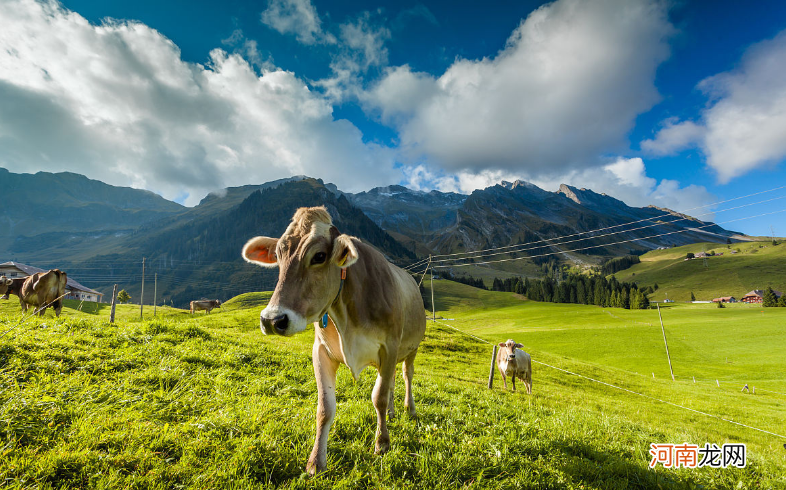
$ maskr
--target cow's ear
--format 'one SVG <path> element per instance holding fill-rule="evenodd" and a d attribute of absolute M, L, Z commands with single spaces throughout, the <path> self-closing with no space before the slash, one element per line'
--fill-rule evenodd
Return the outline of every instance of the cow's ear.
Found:
<path fill-rule="evenodd" d="M 242 256 L 247 261 L 265 267 L 273 267 L 277 266 L 277 259 L 275 251 L 278 242 L 277 238 L 261 237 L 254 237 L 245 244 L 242 251 Z"/>
<path fill-rule="evenodd" d="M 520 349 L 524 347 L 523 344 L 517 343 L 516 342 L 515 347 Z"/>
<path fill-rule="evenodd" d="M 501 347 L 506 347 L 506 343 L 504 342 L 502 342 L 498 344 L 500 348 Z"/>
<path fill-rule="evenodd" d="M 335 238 L 333 244 L 332 261 L 341 268 L 352 266 L 358 259 L 358 253 L 357 249 L 352 241 L 352 237 L 346 234 L 342 234 Z"/>

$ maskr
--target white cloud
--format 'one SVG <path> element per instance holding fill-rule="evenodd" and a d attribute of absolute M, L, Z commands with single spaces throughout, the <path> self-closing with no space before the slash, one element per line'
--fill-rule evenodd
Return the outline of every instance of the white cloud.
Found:
<path fill-rule="evenodd" d="M 738 68 L 703 80 L 698 86 L 710 99 L 710 104 L 702 113 L 699 125 L 689 121 L 677 123 L 669 121 L 654 139 L 642 142 L 642 149 L 657 155 L 675 153 L 693 144 L 697 144 L 706 157 L 707 164 L 717 172 L 719 181 L 724 183 L 753 169 L 777 164 L 786 158 L 786 31 L 782 31 L 773 39 L 751 46 L 744 55 Z"/>
<path fill-rule="evenodd" d="M 368 110 L 380 112 L 383 120 L 393 121 L 400 132 L 402 148 L 413 161 L 425 158 L 435 161 L 445 169 L 477 171 L 489 168 L 537 174 L 558 174 L 574 168 L 598 164 L 599 155 L 620 150 L 626 146 L 626 136 L 638 115 L 647 110 L 660 99 L 654 83 L 656 67 L 670 55 L 667 40 L 674 30 L 668 20 L 665 4 L 658 2 L 605 0 L 601 1 L 560 0 L 535 10 L 513 33 L 504 48 L 496 57 L 477 60 L 457 60 L 440 78 L 413 72 L 407 67 L 392 68 L 364 97 Z M 403 95 L 390 97 L 395 91 Z"/>
<path fill-rule="evenodd" d="M 217 49 L 211 52 L 209 66 L 183 62 L 178 47 L 158 32 L 141 23 L 109 21 L 97 26 L 56 3 L 21 0 L 0 2 L 0 163 L 11 171 L 73 171 L 117 185 L 132 185 L 153 190 L 171 199 L 188 192 L 187 204 L 194 204 L 209 191 L 225 186 L 259 183 L 295 174 L 319 176 L 351 192 L 399 180 L 391 150 L 363 143 L 360 131 L 346 120 L 333 120 L 331 104 L 322 96 L 311 91 L 293 73 L 271 68 L 259 76 L 242 56 Z"/>
<path fill-rule="evenodd" d="M 678 122 L 672 118 L 664 122 L 664 127 L 659 130 L 654 139 L 641 141 L 641 148 L 648 153 L 654 155 L 673 155 L 691 147 L 695 147 L 705 135 L 705 131 L 704 127 L 691 121 Z"/>
<path fill-rule="evenodd" d="M 359 15 L 355 20 L 344 23 L 339 26 L 340 35 L 338 45 L 339 51 L 334 56 L 330 65 L 332 73 L 330 77 L 314 82 L 315 86 L 320 87 L 331 101 L 335 103 L 340 103 L 350 98 L 360 98 L 362 94 L 363 78 L 370 68 L 385 66 L 388 62 L 388 51 L 384 44 L 391 38 L 391 31 L 382 25 L 383 20 L 367 11 Z"/>
<path fill-rule="evenodd" d="M 262 22 L 282 34 L 294 34 L 299 42 L 309 45 L 320 43 L 327 43 L 332 44 L 336 42 L 334 35 L 322 31 L 321 20 L 316 9 L 309 0 L 269 0 L 268 7 L 261 15 Z"/>

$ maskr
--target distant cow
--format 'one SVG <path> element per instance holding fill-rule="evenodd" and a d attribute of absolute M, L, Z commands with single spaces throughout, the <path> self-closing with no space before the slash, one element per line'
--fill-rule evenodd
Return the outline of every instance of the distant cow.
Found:
<path fill-rule="evenodd" d="M 531 358 L 529 354 L 521 350 L 523 345 L 510 339 L 505 342 L 498 344 L 500 348 L 497 355 L 497 367 L 502 376 L 505 389 L 507 389 L 506 376 L 511 376 L 513 384 L 513 391 L 515 391 L 515 381 L 516 377 L 522 380 L 525 384 L 528 394 L 531 394 L 532 386 L 532 377 Z"/>
<path fill-rule="evenodd" d="M 13 280 L 4 276 L 0 276 L 0 295 L 2 295 L 7 298 L 8 291 L 9 289 L 13 284 Z"/>
<path fill-rule="evenodd" d="M 217 299 L 215 300 L 199 300 L 190 302 L 190 311 L 192 315 L 195 311 L 206 310 L 208 315 L 212 309 L 221 307 L 221 301 Z"/>
<path fill-rule="evenodd" d="M 56 269 L 45 272 L 36 273 L 25 278 L 21 288 L 20 303 L 23 311 L 27 311 L 28 307 L 32 306 L 37 310 L 39 315 L 43 316 L 47 308 L 51 306 L 58 318 L 62 309 L 62 298 L 65 294 L 65 289 L 67 281 L 67 277 L 66 273 Z"/>
<path fill-rule="evenodd" d="M 20 297 L 21 291 L 23 284 L 27 278 L 23 277 L 21 278 L 7 279 L 7 281 L 12 281 L 8 285 L 6 290 L 4 292 L 2 287 L 0 287 L 0 293 L 2 296 L 0 299 L 9 299 L 11 293 Z"/>
<path fill-rule="evenodd" d="M 279 267 L 279 279 L 268 305 L 260 314 L 260 326 L 263 333 L 289 336 L 305 330 L 310 322 L 315 324 L 315 335 L 312 353 L 312 361 L 317 385 L 316 438 L 306 468 L 311 475 L 326 469 L 328 436 L 336 411 L 336 374 L 340 363 L 346 364 L 356 380 L 364 368 L 370 365 L 379 370 L 372 396 L 372 401 L 377 413 L 375 452 L 379 454 L 389 451 L 390 441 L 386 418 L 394 416 L 393 396 L 396 365 L 402 362 L 405 387 L 405 405 L 411 418 L 416 416 L 411 384 L 414 372 L 414 361 L 426 328 L 422 299 L 416 282 L 411 275 L 387 261 L 379 251 L 356 238 L 339 233 L 325 207 L 299 208 L 281 238 L 255 237 L 248 241 L 241 252 L 245 260 L 266 267 Z"/>

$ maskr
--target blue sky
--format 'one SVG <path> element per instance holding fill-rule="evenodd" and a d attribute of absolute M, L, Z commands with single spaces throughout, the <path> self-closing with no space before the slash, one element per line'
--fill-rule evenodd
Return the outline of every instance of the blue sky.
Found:
<path fill-rule="evenodd" d="M 525 179 L 552 191 L 562 182 L 611 194 L 632 205 L 661 205 L 720 222 L 786 209 L 786 198 L 725 212 L 725 208 L 786 196 L 786 189 L 710 207 L 701 206 L 786 185 L 786 3 L 778 1 L 741 2 L 663 2 L 618 0 L 535 2 L 343 2 L 314 0 L 113 2 L 66 0 L 61 3 L 9 0 L 0 4 L 0 165 L 14 172 L 73 171 L 114 184 L 146 188 L 192 206 L 211 190 L 300 174 L 318 177 L 354 192 L 389 184 L 467 193 L 502 180 Z M 753 234 L 786 235 L 786 212 L 728 223 L 725 227 Z"/>

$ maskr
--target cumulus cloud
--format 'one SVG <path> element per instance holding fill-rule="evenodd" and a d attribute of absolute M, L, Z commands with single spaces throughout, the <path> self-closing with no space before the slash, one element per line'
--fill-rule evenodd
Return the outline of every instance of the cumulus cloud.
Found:
<path fill-rule="evenodd" d="M 270 0 L 267 9 L 261 13 L 261 22 L 283 34 L 294 34 L 299 42 L 309 45 L 320 43 L 334 44 L 336 40 L 333 35 L 322 30 L 321 21 L 316 9 L 309 0 Z"/>
<path fill-rule="evenodd" d="M 676 123 L 670 122 L 656 135 L 655 139 L 642 142 L 641 148 L 656 155 L 674 153 L 696 143 L 706 157 L 707 164 L 716 171 L 720 182 L 725 183 L 755 168 L 777 164 L 786 157 L 786 30 L 774 38 L 754 45 L 746 51 L 737 69 L 705 79 L 697 85 L 709 98 L 709 106 L 703 111 L 699 124 L 688 121 Z"/>
<path fill-rule="evenodd" d="M 357 191 L 399 180 L 400 171 L 394 170 L 394 157 L 389 149 L 363 143 L 360 131 L 347 120 L 334 120 L 330 103 L 322 96 L 309 90 L 293 73 L 274 68 L 258 75 L 241 54 L 212 50 L 207 66 L 182 61 L 178 47 L 157 31 L 137 22 L 106 21 L 96 26 L 55 2 L 38 3 L 32 0 L 1 1 L 0 7 L 0 165 L 12 171 L 73 171 L 117 185 L 132 185 L 153 190 L 171 199 L 187 193 L 186 204 L 194 204 L 209 191 L 225 186 L 262 182 L 295 174 L 320 176 L 348 191 Z"/>
<path fill-rule="evenodd" d="M 652 107 L 660 99 L 654 84 L 655 69 L 669 54 L 668 39 L 674 30 L 668 20 L 666 4 L 658 2 L 605 0 L 601 1 L 560 0 L 533 11 L 511 35 L 505 47 L 495 57 L 478 60 L 459 59 L 440 77 L 413 72 L 407 67 L 394 68 L 363 96 L 367 110 L 394 124 L 400 133 L 402 149 L 413 161 L 424 158 L 437 162 L 443 169 L 476 171 L 489 168 L 537 173 L 548 172 L 555 173 L 597 164 L 599 155 L 615 152 L 626 146 L 626 136 L 638 115 Z M 399 92 L 401 97 L 391 97 L 390 92 Z"/>
<path fill-rule="evenodd" d="M 705 134 L 705 128 L 702 126 L 691 121 L 685 121 L 679 122 L 674 119 L 664 120 L 664 126 L 659 130 L 654 139 L 641 141 L 641 149 L 650 154 L 658 156 L 669 155 L 674 155 L 686 149 L 696 147 Z"/>

